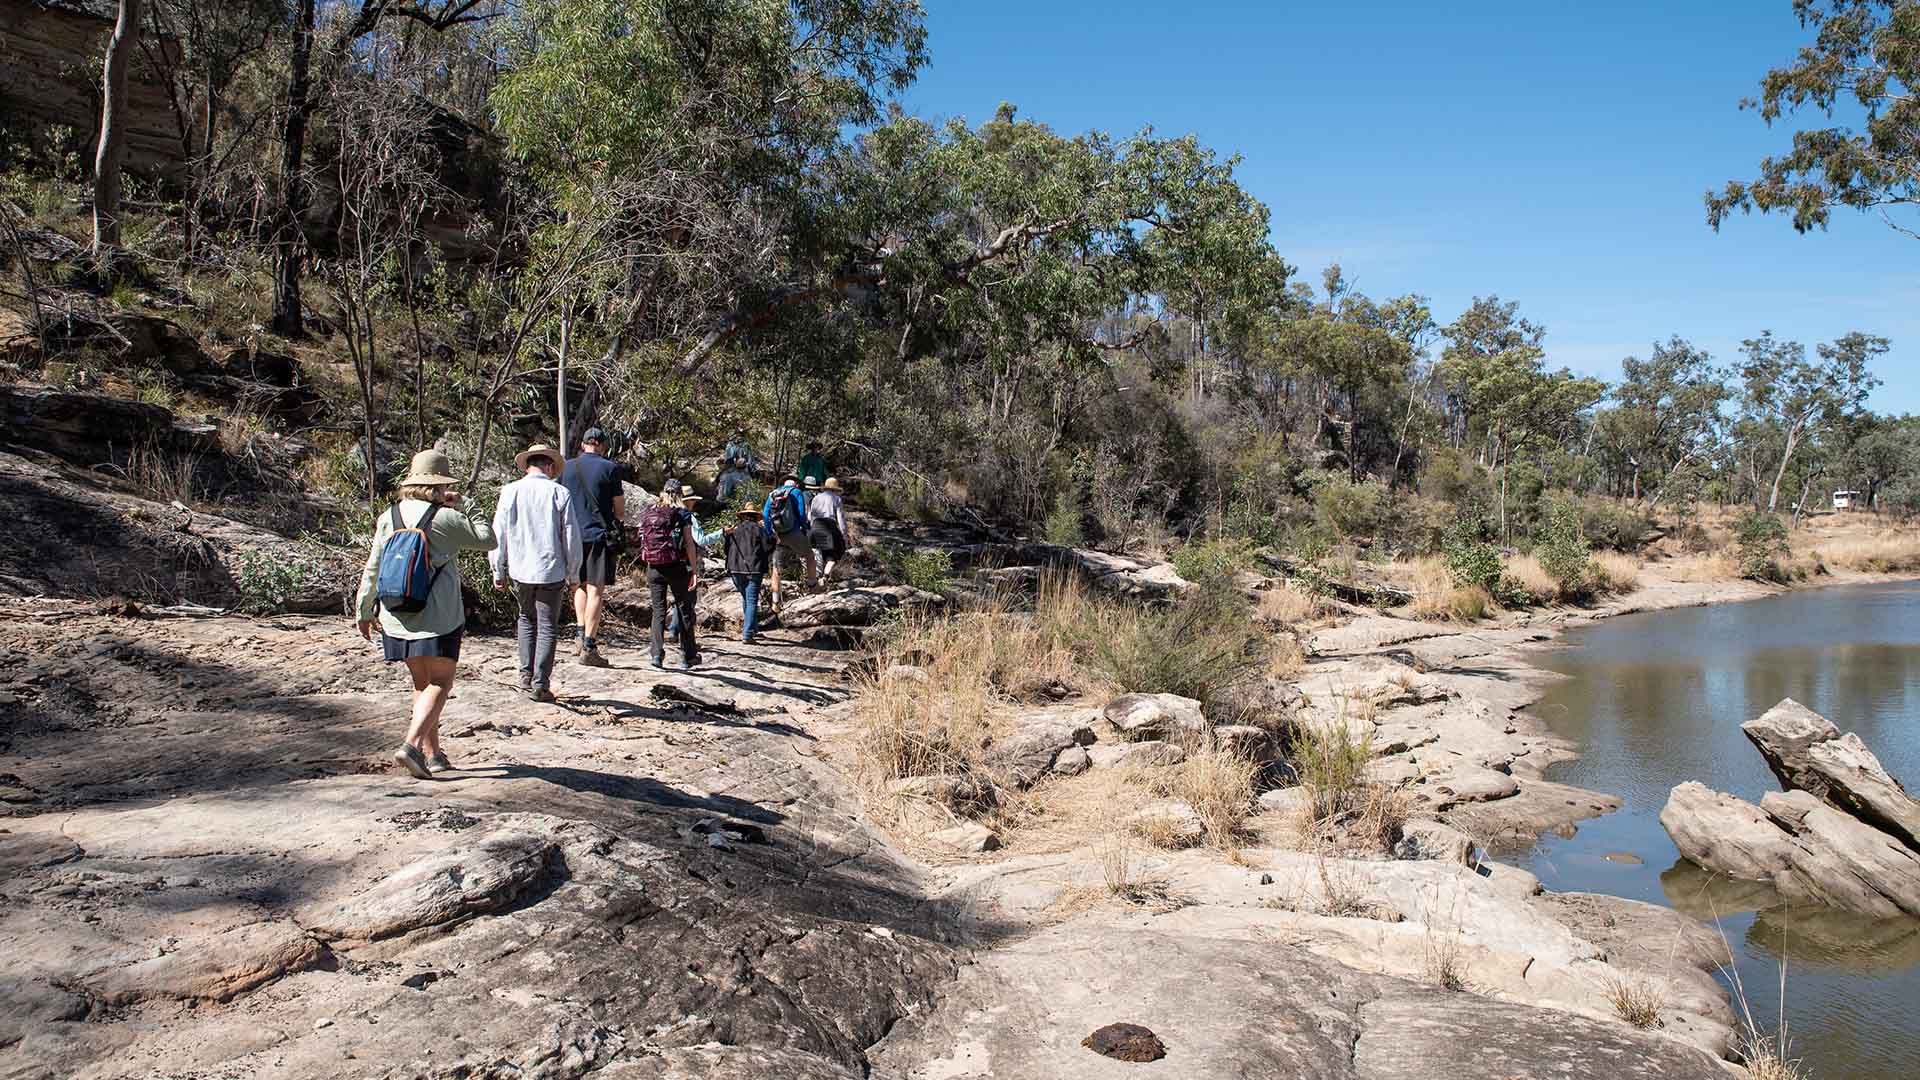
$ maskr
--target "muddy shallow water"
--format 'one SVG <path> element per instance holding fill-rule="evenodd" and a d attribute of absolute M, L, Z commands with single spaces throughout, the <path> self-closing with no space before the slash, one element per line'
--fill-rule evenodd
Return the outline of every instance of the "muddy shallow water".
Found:
<path fill-rule="evenodd" d="M 1920 920 L 1870 920 L 1821 908 L 1784 908 L 1765 886 L 1713 880 L 1682 860 L 1656 818 L 1674 784 L 1693 779 L 1754 802 L 1778 785 L 1738 725 L 1791 696 L 1859 735 L 1911 790 L 1920 780 L 1920 583 L 1812 589 L 1753 601 L 1618 617 L 1567 632 L 1563 648 L 1540 655 L 1538 664 L 1571 677 L 1553 686 L 1531 710 L 1559 734 L 1578 742 L 1581 758 L 1552 769 L 1551 779 L 1623 796 L 1622 810 L 1582 824 L 1569 835 L 1549 835 L 1520 857 L 1550 890 L 1603 892 L 1670 905 L 1721 926 L 1735 953 L 1735 973 L 1763 1026 L 1777 1024 L 1781 1009 L 1780 970 L 1786 964 L 1785 1015 L 1794 1052 L 1819 1080 L 1905 1080 L 1920 1071 Z"/>

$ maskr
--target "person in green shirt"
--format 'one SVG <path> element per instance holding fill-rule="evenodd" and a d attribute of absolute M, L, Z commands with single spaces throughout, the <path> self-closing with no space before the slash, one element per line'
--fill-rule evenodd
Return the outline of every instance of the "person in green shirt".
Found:
<path fill-rule="evenodd" d="M 490 523 L 483 518 L 470 518 L 458 510 L 461 499 L 445 453 L 426 449 L 413 457 L 408 476 L 402 480 L 397 511 L 403 528 L 414 526 L 436 502 L 439 507 L 427 527 L 430 562 L 435 575 L 423 609 L 406 614 L 386 610 L 378 603 L 377 582 L 382 553 L 395 528 L 393 511 L 380 515 L 355 601 L 357 629 L 369 642 L 378 626 L 385 660 L 405 663 L 413 682 L 412 716 L 403 745 L 392 757 L 415 778 L 430 779 L 433 771 L 452 768 L 440 745 L 439 720 L 453 683 L 464 630 L 464 608 L 457 556 L 463 550 L 493 550 L 497 541 Z"/>
<path fill-rule="evenodd" d="M 806 450 L 799 463 L 798 474 L 803 485 L 810 486 L 823 482 L 829 476 L 827 462 L 820 443 L 816 441 L 808 444 Z"/>

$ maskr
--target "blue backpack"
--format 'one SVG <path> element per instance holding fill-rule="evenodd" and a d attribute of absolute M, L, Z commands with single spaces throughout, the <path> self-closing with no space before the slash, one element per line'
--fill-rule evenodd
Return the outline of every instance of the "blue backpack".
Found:
<path fill-rule="evenodd" d="M 380 605 L 393 614 L 410 614 L 422 611 L 442 568 L 433 568 L 427 530 L 441 504 L 431 504 L 414 527 L 404 527 L 399 505 L 392 507 L 392 533 L 383 547 L 378 569 L 376 594 Z"/>

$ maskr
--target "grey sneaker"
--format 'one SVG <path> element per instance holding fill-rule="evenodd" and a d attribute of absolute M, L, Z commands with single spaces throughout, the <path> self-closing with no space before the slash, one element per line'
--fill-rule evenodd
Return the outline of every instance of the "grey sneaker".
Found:
<path fill-rule="evenodd" d="M 428 765 L 433 772 L 451 771 L 453 767 L 444 752 L 437 752 L 428 759 Z"/>
<path fill-rule="evenodd" d="M 432 780 L 432 775 L 427 760 L 418 748 L 410 744 L 404 744 L 400 749 L 394 752 L 393 759 L 415 778 L 422 780 Z"/>

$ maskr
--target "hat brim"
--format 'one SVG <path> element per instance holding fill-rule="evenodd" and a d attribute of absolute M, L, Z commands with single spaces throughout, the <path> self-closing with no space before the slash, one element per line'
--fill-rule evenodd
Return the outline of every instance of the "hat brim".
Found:
<path fill-rule="evenodd" d="M 399 482 L 401 486 L 435 486 L 455 484 L 459 482 L 455 477 L 439 474 L 420 474 L 406 476 Z"/>
<path fill-rule="evenodd" d="M 528 468 L 528 459 L 533 456 L 544 456 L 553 460 L 564 468 L 566 460 L 558 450 L 547 449 L 543 450 L 528 450 L 515 455 L 514 459 L 518 468 L 523 469 Z"/>

